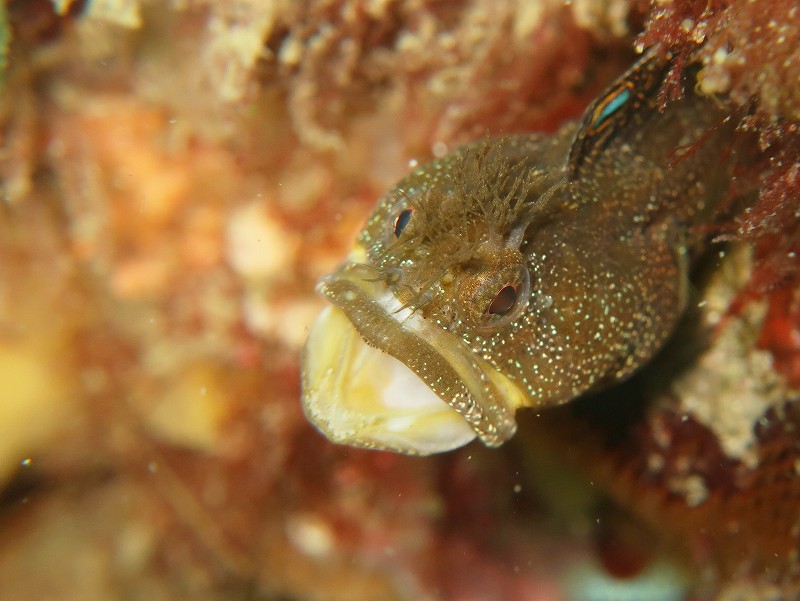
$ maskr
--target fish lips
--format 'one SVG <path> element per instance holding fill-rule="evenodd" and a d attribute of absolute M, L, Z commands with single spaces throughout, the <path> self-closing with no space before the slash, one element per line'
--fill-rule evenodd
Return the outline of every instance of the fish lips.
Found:
<path fill-rule="evenodd" d="M 515 411 L 525 400 L 516 385 L 475 354 L 459 337 L 428 322 L 419 314 L 402 306 L 382 281 L 376 279 L 374 269 L 362 263 L 349 261 L 319 283 L 318 291 L 333 304 L 324 310 L 312 326 L 304 351 L 302 377 L 304 411 L 309 420 L 332 441 L 362 447 L 391 450 L 408 454 L 424 455 L 446 451 L 462 446 L 477 437 L 488 446 L 499 446 L 513 435 L 516 428 Z"/>

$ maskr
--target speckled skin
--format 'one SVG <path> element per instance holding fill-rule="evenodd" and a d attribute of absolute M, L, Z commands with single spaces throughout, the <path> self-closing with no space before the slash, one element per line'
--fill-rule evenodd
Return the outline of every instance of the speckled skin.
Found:
<path fill-rule="evenodd" d="M 356 242 L 366 255 L 366 266 L 343 276 L 345 268 L 321 284 L 321 291 L 346 313 L 367 341 L 404 361 L 439 395 L 463 414 L 474 409 L 445 370 L 413 343 L 393 344 L 400 332 L 367 315 L 376 311 L 370 300 L 345 294 L 336 279 L 368 276 L 426 322 L 452 334 L 452 345 L 466 345 L 483 366 L 492 366 L 524 392 L 524 405 L 539 407 L 557 404 L 623 379 L 652 357 L 671 333 L 684 308 L 688 265 L 729 186 L 731 157 L 729 142 L 733 128 L 714 101 L 689 93 L 660 112 L 656 96 L 667 65 L 654 58 L 645 58 L 588 108 L 581 124 L 568 124 L 553 136 L 521 135 L 479 141 L 414 170 L 380 201 Z M 505 285 L 511 285 L 519 295 L 514 308 L 502 314 L 492 314 L 491 303 Z M 468 419 L 486 444 L 498 444 L 510 435 L 481 425 L 481 416 Z M 396 218 L 408 207 L 414 211 L 406 227 L 396 236 Z"/>

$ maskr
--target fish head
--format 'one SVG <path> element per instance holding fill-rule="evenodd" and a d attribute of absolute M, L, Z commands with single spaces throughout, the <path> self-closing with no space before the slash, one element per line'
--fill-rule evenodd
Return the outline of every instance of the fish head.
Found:
<path fill-rule="evenodd" d="M 356 446 L 391 450 L 411 454 L 429 454 L 457 448 L 478 437 L 488 446 L 497 446 L 512 436 L 516 428 L 515 409 L 527 403 L 526 394 L 510 374 L 498 368 L 497 347 L 513 343 L 514 333 L 523 328 L 531 307 L 531 277 L 529 262 L 520 250 L 528 227 L 543 215 L 542 203 L 558 189 L 561 176 L 560 162 L 548 169 L 535 160 L 554 144 L 529 135 L 477 142 L 415 170 L 379 201 L 346 261 L 321 281 L 317 289 L 330 303 L 312 326 L 303 356 L 303 404 L 307 417 L 331 440 Z"/>

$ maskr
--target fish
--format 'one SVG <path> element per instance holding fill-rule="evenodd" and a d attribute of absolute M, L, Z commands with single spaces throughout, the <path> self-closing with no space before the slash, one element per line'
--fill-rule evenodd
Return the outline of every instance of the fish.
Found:
<path fill-rule="evenodd" d="M 735 154 L 730 141 L 737 125 L 721 104 L 694 91 L 695 70 L 687 69 L 684 97 L 663 104 L 659 93 L 672 62 L 650 52 L 592 102 L 578 122 L 568 122 L 553 134 L 523 133 L 481 139 L 414 169 L 378 201 L 345 261 L 319 282 L 317 290 L 329 302 L 310 328 L 301 360 L 302 402 L 306 418 L 334 443 L 418 455 L 446 452 L 478 439 L 495 448 L 515 435 L 517 409 L 544 410 L 621 382 L 651 360 L 667 341 L 687 306 L 690 267 L 707 244 L 708 226 L 716 220 L 730 187 Z"/>

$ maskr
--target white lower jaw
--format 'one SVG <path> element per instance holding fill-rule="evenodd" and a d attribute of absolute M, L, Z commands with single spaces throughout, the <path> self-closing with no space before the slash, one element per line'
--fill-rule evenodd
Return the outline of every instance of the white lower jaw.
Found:
<path fill-rule="evenodd" d="M 318 317 L 311 328 L 305 351 L 303 375 L 303 404 L 308 418 L 327 436 L 335 442 L 364 447 L 392 450 L 404 453 L 424 455 L 452 450 L 468 443 L 476 437 L 476 433 L 464 418 L 435 394 L 417 375 L 397 359 L 365 343 L 359 333 L 340 309 L 329 305 Z"/>

